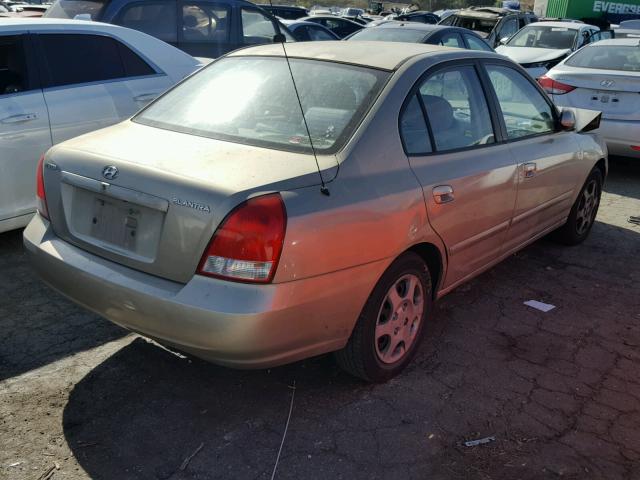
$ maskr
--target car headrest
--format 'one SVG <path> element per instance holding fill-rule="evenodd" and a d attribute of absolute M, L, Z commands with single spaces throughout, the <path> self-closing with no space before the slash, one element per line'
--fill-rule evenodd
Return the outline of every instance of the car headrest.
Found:
<path fill-rule="evenodd" d="M 455 121 L 454 112 L 450 103 L 446 100 L 444 98 L 432 95 L 421 95 L 424 102 L 430 122 L 433 131 L 442 131 L 451 127 Z"/>

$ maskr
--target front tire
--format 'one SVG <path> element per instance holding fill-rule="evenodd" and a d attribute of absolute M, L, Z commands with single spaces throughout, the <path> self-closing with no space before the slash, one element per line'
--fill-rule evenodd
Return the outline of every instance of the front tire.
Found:
<path fill-rule="evenodd" d="M 412 252 L 406 252 L 396 259 L 388 268 L 379 280 L 364 307 L 349 340 L 345 348 L 335 353 L 336 360 L 340 367 L 349 373 L 369 382 L 383 382 L 395 376 L 402 371 L 411 360 L 419 345 L 427 319 L 431 313 L 433 303 L 431 277 L 427 266 L 420 256 Z"/>
<path fill-rule="evenodd" d="M 598 210 L 602 191 L 603 179 L 601 171 L 596 167 L 590 173 L 573 206 L 566 223 L 556 231 L 556 236 L 557 240 L 566 245 L 576 245 L 582 243 L 588 236 L 593 226 Z"/>

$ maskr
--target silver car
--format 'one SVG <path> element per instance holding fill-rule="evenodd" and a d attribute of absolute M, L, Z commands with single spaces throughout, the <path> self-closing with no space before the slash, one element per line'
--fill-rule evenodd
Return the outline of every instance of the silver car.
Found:
<path fill-rule="evenodd" d="M 596 136 L 580 132 L 596 127 L 598 112 L 558 111 L 538 85 L 517 65 L 493 53 L 424 45 L 375 42 L 309 42 L 287 45 L 291 74 L 280 43 L 233 52 L 178 85 L 127 122 L 52 147 L 37 170 L 39 213 L 24 232 L 25 245 L 39 274 L 58 291 L 114 322 L 177 349 L 223 365 L 245 368 L 269 367 L 333 351 L 341 367 L 368 381 L 383 381 L 398 373 L 411 359 L 432 316 L 433 301 L 552 230 L 567 244 L 583 242 L 593 225 L 607 168 L 606 149 Z"/>
<path fill-rule="evenodd" d="M 604 138 L 612 154 L 640 159 L 640 38 L 625 38 L 623 39 L 603 40 L 580 50 L 538 80 L 557 105 L 568 107 L 595 109 L 602 111 L 602 120 L 600 128 L 597 132 Z"/>

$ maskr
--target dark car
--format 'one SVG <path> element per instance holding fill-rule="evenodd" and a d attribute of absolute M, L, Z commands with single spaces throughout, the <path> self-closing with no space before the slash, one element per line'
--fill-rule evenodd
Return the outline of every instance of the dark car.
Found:
<path fill-rule="evenodd" d="M 394 19 L 400 21 L 407 21 L 423 23 L 428 24 L 436 24 L 440 21 L 440 17 L 430 12 L 420 11 L 415 11 L 405 14 L 400 15 Z"/>
<path fill-rule="evenodd" d="M 319 41 L 340 40 L 340 38 L 334 33 L 322 25 L 312 22 L 296 20 L 286 21 L 283 22 L 297 41 Z"/>
<path fill-rule="evenodd" d="M 483 7 L 471 7 L 473 8 L 464 9 L 452 14 L 440 22 L 441 25 L 455 26 L 472 30 L 484 37 L 487 42 L 493 47 L 497 46 L 501 40 L 509 38 L 526 25 L 538 21 L 537 16 L 531 12 L 510 10 L 505 8 Z"/>
<path fill-rule="evenodd" d="M 412 22 L 397 22 L 393 21 L 376 27 L 363 29 L 346 38 L 347 41 L 381 41 L 423 43 L 473 50 L 494 51 L 480 36 L 469 30 L 457 27 L 450 27 L 442 25 L 431 25 Z"/>
<path fill-rule="evenodd" d="M 308 10 L 302 7 L 282 5 L 258 4 L 262 9 L 270 13 L 275 16 L 285 20 L 296 20 L 300 18 L 308 16 L 309 14 Z"/>
<path fill-rule="evenodd" d="M 141 31 L 173 45 L 194 56 L 215 58 L 238 48 L 246 46 L 273 42 L 278 26 L 288 41 L 295 41 L 290 33 L 272 15 L 249 2 L 242 0 L 220 0 L 215 3 L 199 0 L 56 0 L 43 16 L 51 18 L 81 18 L 119 25 Z"/>
<path fill-rule="evenodd" d="M 311 16 L 302 18 L 300 20 L 312 22 L 319 24 L 327 28 L 337 35 L 339 38 L 343 38 L 365 27 L 360 24 L 344 18 L 342 17 L 327 15 L 313 15 Z"/>

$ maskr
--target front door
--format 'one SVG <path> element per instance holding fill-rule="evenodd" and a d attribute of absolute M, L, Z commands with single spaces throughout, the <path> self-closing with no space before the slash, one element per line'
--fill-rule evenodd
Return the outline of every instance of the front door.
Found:
<path fill-rule="evenodd" d="M 518 193 L 514 215 L 505 246 L 507 250 L 516 248 L 563 222 L 566 218 L 579 188 L 575 179 L 582 175 L 580 147 L 572 132 L 563 132 L 558 128 L 557 115 L 551 103 L 529 77 L 509 64 L 486 64 L 489 79 L 497 98 L 500 112 L 504 122 L 505 134 L 513 157 L 518 163 Z"/>
<path fill-rule="evenodd" d="M 430 223 L 446 245 L 449 267 L 443 284 L 444 288 L 453 286 L 498 258 L 511 218 L 516 197 L 517 169 L 508 144 L 496 144 L 497 118 L 491 115 L 475 64 L 471 63 L 445 67 L 427 74 L 408 98 L 403 109 L 400 123 L 402 139 L 410 164 L 422 186 Z"/>
<path fill-rule="evenodd" d="M 0 232 L 25 226 L 35 209 L 35 176 L 36 166 L 41 155 L 51 147 L 51 138 L 47 111 L 43 96 L 34 71 L 28 35 L 1 35 L 0 40 Z"/>

